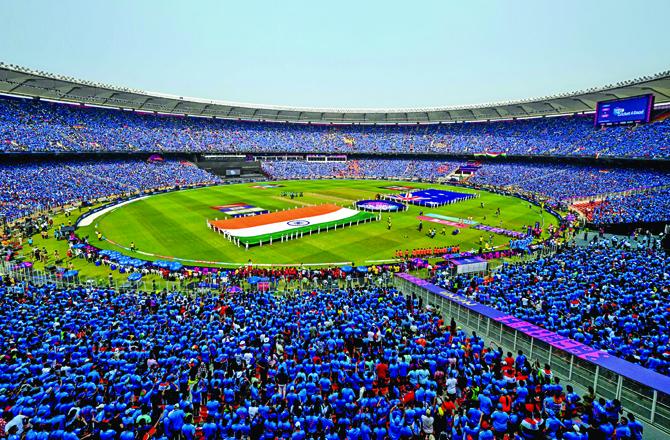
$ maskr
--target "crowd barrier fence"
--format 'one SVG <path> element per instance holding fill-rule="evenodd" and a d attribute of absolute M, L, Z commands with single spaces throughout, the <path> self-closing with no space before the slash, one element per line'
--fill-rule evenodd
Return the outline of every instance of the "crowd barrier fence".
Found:
<path fill-rule="evenodd" d="M 453 317 L 464 329 L 475 332 L 487 341 L 491 341 L 507 351 L 516 352 L 521 349 L 531 361 L 538 360 L 541 365 L 548 363 L 561 379 L 575 384 L 581 388 L 593 387 L 597 395 L 609 399 L 619 399 L 625 409 L 670 436 L 670 378 L 602 351 L 577 342 L 451 292 L 445 290 L 426 281 L 405 273 L 396 273 L 393 284 L 401 292 L 421 299 L 424 305 L 436 309 L 447 322 Z"/>

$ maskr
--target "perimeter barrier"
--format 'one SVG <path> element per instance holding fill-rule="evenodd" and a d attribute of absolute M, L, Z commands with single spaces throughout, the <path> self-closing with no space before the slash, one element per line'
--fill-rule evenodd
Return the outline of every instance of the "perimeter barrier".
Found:
<path fill-rule="evenodd" d="M 396 273 L 394 279 L 394 285 L 400 292 L 423 300 L 423 305 L 433 307 L 447 321 L 453 317 L 462 327 L 496 343 L 506 351 L 516 352 L 521 349 L 532 361 L 538 360 L 542 365 L 546 363 L 564 380 L 571 382 L 584 389 L 591 385 L 597 394 L 607 399 L 619 399 L 625 409 L 670 436 L 670 377 L 661 374 L 544 329 L 436 286 L 406 273 Z"/>

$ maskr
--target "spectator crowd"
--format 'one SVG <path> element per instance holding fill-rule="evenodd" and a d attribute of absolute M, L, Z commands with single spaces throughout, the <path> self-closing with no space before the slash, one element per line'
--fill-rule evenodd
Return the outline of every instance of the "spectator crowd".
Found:
<path fill-rule="evenodd" d="M 666 187 L 660 190 L 650 190 L 626 196 L 620 196 L 610 197 L 594 207 L 592 214 L 592 221 L 597 224 L 626 223 L 647 222 L 670 221 L 670 187 Z"/>
<path fill-rule="evenodd" d="M 8 439 L 99 439 L 103 440 L 160 439 L 330 439 L 392 439 L 434 438 L 490 440 L 496 438 L 557 439 L 618 438 L 642 438 L 643 426 L 630 414 L 626 415 L 620 402 L 596 396 L 592 390 L 581 395 L 554 375 L 550 365 L 539 365 L 521 353 L 515 356 L 459 328 L 452 318 L 449 324 L 420 302 L 383 288 L 337 290 L 302 290 L 289 297 L 272 293 L 211 291 L 197 296 L 165 291 L 146 294 L 80 287 L 61 290 L 50 286 L 12 285 L 10 281 L 0 287 L 0 353 L 0 405 L 4 410 L 0 424 Z"/>
<path fill-rule="evenodd" d="M 623 126 L 594 129 L 592 116 L 573 116 L 496 122 L 418 125 L 319 125 L 234 121 L 152 114 L 3 97 L 0 101 L 0 152 L 121 152 L 132 151 L 155 152 L 187 152 L 276 153 L 291 152 L 314 153 L 435 153 L 472 154 L 492 152 L 519 155 L 602 156 L 664 158 L 670 157 L 670 118 L 639 126 Z"/>
<path fill-rule="evenodd" d="M 451 276 L 445 271 L 436 274 L 436 282 L 446 288 L 524 320 L 580 342 L 607 351 L 613 355 L 641 365 L 664 374 L 670 374 L 670 272 L 670 257 L 660 249 L 655 236 L 640 235 L 634 240 L 607 240 L 596 242 L 586 247 L 566 248 L 554 255 L 525 264 L 506 264 L 491 276 Z"/>
<path fill-rule="evenodd" d="M 221 182 L 218 177 L 187 162 L 173 160 L 151 163 L 136 159 L 112 160 L 74 160 L 41 160 L 0 164 L 0 215 L 10 221 L 40 210 L 120 194 L 133 193 L 159 188 Z M 521 194 L 537 195 L 556 202 L 563 202 L 575 198 L 612 194 L 607 196 L 605 203 L 594 205 L 589 213 L 590 218 L 600 223 L 628 223 L 640 221 L 662 221 L 668 219 L 670 194 L 665 186 L 670 185 L 670 173 L 661 171 L 620 168 L 604 169 L 588 166 L 548 165 L 485 162 L 480 164 L 472 176 L 465 179 L 469 184 L 485 188 L 505 188 Z M 260 163 L 264 173 L 274 179 L 354 178 L 420 179 L 425 180 L 446 179 L 466 163 L 457 161 L 388 159 L 360 159 L 341 162 L 267 161 Z M 625 191 L 634 193 L 629 195 L 615 194 Z"/>
<path fill-rule="evenodd" d="M 142 192 L 146 190 L 170 187 L 219 182 L 217 177 L 189 163 L 171 160 L 153 163 L 132 159 L 125 160 L 56 160 L 36 161 L 24 163 L 0 164 L 0 215 L 9 221 L 26 216 L 36 211 L 115 195 Z"/>
<path fill-rule="evenodd" d="M 414 263 L 383 266 L 318 269 L 292 268 L 261 269 L 248 266 L 228 271 L 183 270 L 182 278 L 202 283 L 202 292 L 156 291 L 145 293 L 79 286 L 67 288 L 19 283 L 5 275 L 0 279 L 0 438 L 11 440 L 91 440 L 304 439 L 535 439 L 642 438 L 642 425 L 616 401 L 597 397 L 592 390 L 581 394 L 555 376 L 550 365 L 540 365 L 520 352 L 514 355 L 440 317 L 433 309 L 388 287 L 390 275 Z M 0 152 L 138 152 L 325 153 L 500 153 L 528 155 L 670 158 L 670 117 L 648 125 L 594 129 L 591 117 L 575 116 L 501 122 L 394 126 L 334 126 L 231 121 L 147 114 L 2 97 L 0 101 Z M 670 259 L 649 236 L 622 241 L 601 240 L 584 247 L 565 247 L 556 254 L 521 264 L 507 264 L 491 275 L 455 276 L 443 268 L 434 272 L 436 284 L 534 324 L 666 375 L 670 374 Z M 221 182 L 217 177 L 184 161 L 168 160 L 152 163 L 136 159 L 100 160 L 51 159 L 0 164 L 0 215 L 9 221 L 52 207 L 156 189 Z M 485 162 L 476 166 L 467 184 L 538 194 L 553 202 L 605 195 L 589 212 L 596 223 L 609 223 L 669 220 L 670 206 L 670 174 L 662 171 L 584 166 Z M 272 178 L 363 178 L 446 179 L 465 162 L 416 158 L 410 159 L 362 159 L 339 162 L 263 161 L 263 171 Z M 96 254 L 85 240 L 73 255 L 101 264 L 114 262 Z M 268 280 L 264 289 L 244 290 L 249 278 Z M 282 296 L 271 290 L 281 281 L 292 290 Z M 136 270 L 172 276 L 156 268 L 139 266 Z"/>
<path fill-rule="evenodd" d="M 658 170 L 626 168 L 606 168 L 589 166 L 519 163 L 515 162 L 480 162 L 471 175 L 455 175 L 472 185 L 485 188 L 504 188 L 533 198 L 539 196 L 557 204 L 565 204 L 571 200 L 599 196 L 607 197 L 607 203 L 602 204 L 589 214 L 589 219 L 599 223 L 625 223 L 663 221 L 669 219 L 670 193 L 663 187 L 670 186 L 670 173 Z M 467 167 L 465 162 L 459 161 L 384 159 L 359 159 L 340 162 L 268 161 L 262 163 L 263 171 L 270 177 L 276 179 L 359 178 L 417 179 L 428 180 L 443 179 L 447 180 L 462 167 Z"/>
<path fill-rule="evenodd" d="M 555 200 L 564 200 L 588 197 L 603 194 L 636 190 L 666 185 L 670 185 L 670 173 L 661 171 L 627 168 L 607 168 L 588 166 L 566 165 L 550 165 L 519 163 L 485 163 L 473 176 L 469 181 L 473 184 L 503 187 L 514 187 L 524 191 L 542 194 Z"/>
<path fill-rule="evenodd" d="M 385 159 L 360 159 L 356 160 L 325 162 L 299 161 L 270 161 L 262 162 L 262 168 L 265 173 L 275 179 L 303 179 L 326 178 L 386 178 L 409 179 L 435 179 L 446 176 L 455 171 L 464 163 L 453 161 L 419 160 Z"/>

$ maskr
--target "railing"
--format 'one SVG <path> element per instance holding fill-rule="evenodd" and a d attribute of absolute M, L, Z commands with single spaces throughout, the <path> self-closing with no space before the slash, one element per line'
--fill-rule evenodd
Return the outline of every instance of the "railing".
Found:
<path fill-rule="evenodd" d="M 4 281 L 12 280 L 16 283 L 23 283 L 40 286 L 41 285 L 51 285 L 58 289 L 62 289 L 83 286 L 91 288 L 108 288 L 118 290 L 130 289 L 143 291 L 167 289 L 171 290 L 179 288 L 186 291 L 184 284 L 177 281 L 171 281 L 163 280 L 150 282 L 146 282 L 142 280 L 138 282 L 130 282 L 123 280 L 114 279 L 110 281 L 103 277 L 91 278 L 89 277 L 83 278 L 78 275 L 73 277 L 65 278 L 55 272 L 25 266 L 18 262 L 10 262 L 2 261 L 0 264 L 0 278 Z"/>
<path fill-rule="evenodd" d="M 78 276 L 70 277 L 65 279 L 53 272 L 35 269 L 34 267 L 23 265 L 17 262 L 10 262 L 2 261 L 0 264 L 0 276 L 5 280 L 11 278 L 17 283 L 29 283 L 37 285 L 42 285 L 49 284 L 54 285 L 58 288 L 63 288 L 80 284 L 80 280 Z"/>
<path fill-rule="evenodd" d="M 541 364 L 548 363 L 561 378 L 572 382 L 584 389 L 591 385 L 597 394 L 607 399 L 619 398 L 624 408 L 665 433 L 670 434 L 670 378 L 638 365 L 613 356 L 604 351 L 595 349 L 473 301 L 467 298 L 442 289 L 428 282 L 405 273 L 398 273 L 394 279 L 394 285 L 402 292 L 422 299 L 424 304 L 435 308 L 447 320 L 453 317 L 461 326 L 501 346 L 504 350 L 515 352 L 520 349 L 533 361 L 537 359 Z"/>
<path fill-rule="evenodd" d="M 30 284 L 35 286 L 48 285 L 53 286 L 57 289 L 63 289 L 79 287 L 107 289 L 112 289 L 116 291 L 141 291 L 148 292 L 165 290 L 195 293 L 227 288 L 225 284 L 212 273 L 197 278 L 167 279 L 154 277 L 148 280 L 143 279 L 135 282 L 115 278 L 111 279 L 104 276 L 92 277 L 77 276 L 72 278 L 64 279 L 56 273 L 23 265 L 19 262 L 12 262 L 0 261 L 0 278 L 3 282 L 12 280 L 17 284 Z M 291 292 L 297 289 L 322 289 L 351 288 L 355 285 L 367 285 L 372 280 L 367 280 L 363 274 L 358 274 L 349 279 L 318 280 L 305 278 L 299 279 L 274 279 L 269 282 L 270 290 L 280 292 Z M 254 291 L 258 288 L 255 284 L 250 284 L 244 280 L 239 280 L 232 283 L 246 289 Z M 390 276 L 382 276 L 382 285 L 389 287 L 391 283 Z M 319 264 L 305 264 L 305 266 L 319 266 Z"/>
<path fill-rule="evenodd" d="M 161 278 L 148 280 L 130 281 L 116 278 L 110 279 L 104 276 L 91 277 L 78 275 L 70 278 L 64 279 L 56 273 L 32 267 L 26 267 L 17 262 L 9 262 L 1 261 L 0 266 L 0 279 L 7 282 L 10 278 L 16 283 L 23 283 L 37 286 L 50 285 L 58 289 L 64 289 L 78 287 L 110 289 L 118 291 L 144 291 L 148 292 L 164 290 L 173 291 L 177 290 L 185 292 L 203 292 L 211 290 L 209 286 L 214 285 L 216 281 L 211 275 L 202 278 L 166 279 Z"/>

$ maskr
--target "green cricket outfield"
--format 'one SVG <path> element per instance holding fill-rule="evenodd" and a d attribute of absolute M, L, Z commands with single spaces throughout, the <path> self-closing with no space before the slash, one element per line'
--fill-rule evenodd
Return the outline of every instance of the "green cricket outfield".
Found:
<path fill-rule="evenodd" d="M 462 251 L 479 249 L 480 237 L 488 240 L 490 233 L 472 228 L 461 228 L 459 235 L 452 235 L 453 226 L 446 226 L 442 235 L 443 224 L 424 223 L 423 231 L 418 230 L 418 214 L 435 214 L 458 218 L 471 218 L 482 224 L 517 231 L 536 222 L 546 226 L 559 223 L 554 216 L 521 199 L 459 187 L 426 183 L 371 180 L 301 180 L 273 182 L 274 188 L 263 188 L 263 183 L 235 184 L 184 190 L 154 195 L 115 208 L 101 215 L 89 225 L 78 229 L 78 236 L 89 236 L 90 243 L 100 248 L 115 250 L 149 260 L 172 258 L 183 259 L 186 265 L 199 261 L 215 262 L 208 265 L 233 266 L 246 263 L 286 265 L 315 264 L 347 264 L 366 265 L 393 261 L 396 250 L 460 245 Z M 435 208 L 410 205 L 406 211 L 382 214 L 382 220 L 304 236 L 298 239 L 247 248 L 235 245 L 207 227 L 207 220 L 227 218 L 225 214 L 212 207 L 240 203 L 272 211 L 328 203 L 351 208 L 356 200 L 375 199 L 378 194 L 398 194 L 398 190 L 382 188 L 395 185 L 422 189 L 435 188 L 464 193 L 478 193 L 479 197 Z M 510 242 L 509 237 L 493 233 L 493 246 L 503 246 Z M 302 197 L 291 198 L 281 195 L 286 192 L 302 193 Z M 99 241 L 94 238 L 96 226 L 106 239 Z M 434 239 L 428 236 L 429 228 L 438 230 Z M 133 242 L 138 252 L 127 251 Z M 387 229 L 389 216 L 391 220 L 391 230 Z M 499 217 L 495 214 L 498 208 L 502 211 Z"/>

